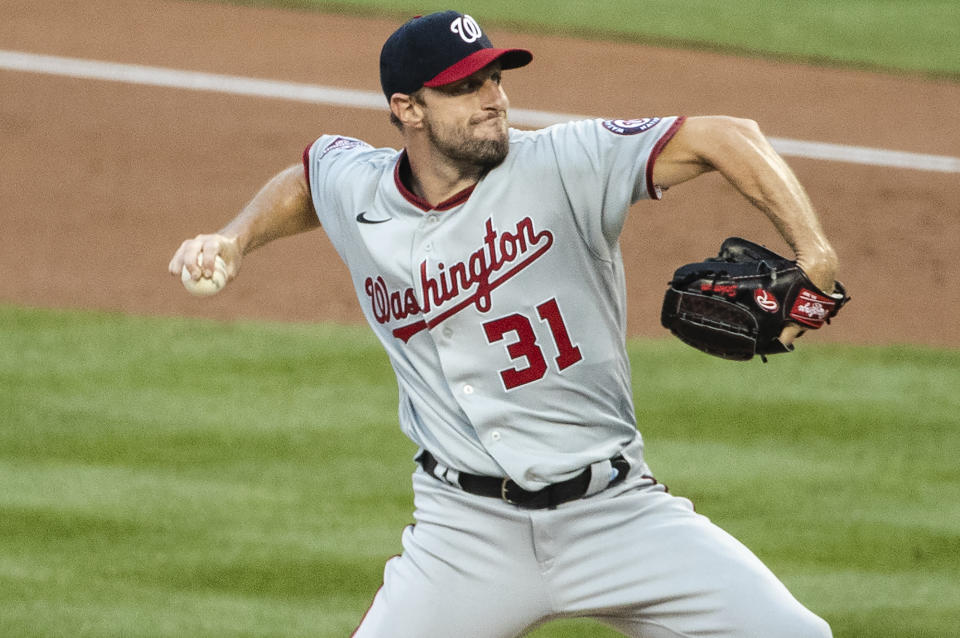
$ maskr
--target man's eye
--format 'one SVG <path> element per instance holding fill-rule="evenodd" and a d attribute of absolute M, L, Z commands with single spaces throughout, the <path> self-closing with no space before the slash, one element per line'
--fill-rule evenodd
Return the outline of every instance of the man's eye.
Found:
<path fill-rule="evenodd" d="M 462 95 L 472 93 L 481 89 L 487 80 L 471 79 L 452 85 L 449 89 L 449 94 Z M 500 85 L 501 83 L 501 73 L 497 73 L 490 76 L 490 78 L 495 84 Z"/>

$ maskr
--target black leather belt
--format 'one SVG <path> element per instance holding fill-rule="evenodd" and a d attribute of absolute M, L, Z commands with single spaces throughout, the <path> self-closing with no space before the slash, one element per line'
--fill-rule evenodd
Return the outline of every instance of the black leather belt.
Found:
<path fill-rule="evenodd" d="M 530 491 L 523 488 L 510 479 L 476 475 L 460 472 L 457 483 L 466 492 L 476 495 L 502 499 L 506 502 L 527 509 L 540 509 L 553 508 L 560 504 L 582 498 L 588 490 L 591 480 L 591 468 L 587 467 L 582 473 L 568 480 L 553 484 L 536 491 Z M 606 487 L 612 486 L 624 480 L 630 469 L 629 462 L 620 454 L 610 460 L 612 467 L 618 471 Z M 418 458 L 419 463 L 428 474 L 440 480 L 434 472 L 438 464 L 437 460 L 428 451 L 424 451 Z"/>

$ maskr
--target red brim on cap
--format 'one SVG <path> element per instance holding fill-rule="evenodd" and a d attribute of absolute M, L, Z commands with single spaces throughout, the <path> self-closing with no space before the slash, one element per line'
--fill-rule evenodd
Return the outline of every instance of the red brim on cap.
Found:
<path fill-rule="evenodd" d="M 424 86 L 436 87 L 455 82 L 469 76 L 497 60 L 501 61 L 503 69 L 510 69 L 522 67 L 529 63 L 533 56 L 529 51 L 522 49 L 507 49 L 485 48 L 477 51 L 442 71 L 430 80 L 424 82 Z"/>

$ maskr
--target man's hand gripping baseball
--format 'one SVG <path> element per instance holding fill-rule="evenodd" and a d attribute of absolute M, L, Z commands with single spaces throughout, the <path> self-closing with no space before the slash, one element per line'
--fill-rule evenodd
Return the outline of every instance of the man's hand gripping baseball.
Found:
<path fill-rule="evenodd" d="M 214 272 L 216 256 L 222 258 L 226 266 L 227 282 L 231 281 L 239 272 L 242 256 L 235 237 L 229 237 L 219 234 L 201 234 L 191 239 L 185 240 L 178 249 L 169 263 L 168 269 L 172 276 L 180 276 L 184 266 L 194 281 L 198 281 L 202 277 L 211 278 Z"/>
<path fill-rule="evenodd" d="M 277 238 L 310 230 L 319 226 L 319 222 L 314 212 L 302 165 L 294 165 L 282 171 L 270 180 L 229 224 L 216 233 L 199 235 L 182 243 L 170 261 L 168 268 L 171 275 L 179 277 L 184 265 L 194 281 L 213 275 L 217 256 L 221 257 L 226 264 L 227 284 L 238 275 L 244 254 Z"/>

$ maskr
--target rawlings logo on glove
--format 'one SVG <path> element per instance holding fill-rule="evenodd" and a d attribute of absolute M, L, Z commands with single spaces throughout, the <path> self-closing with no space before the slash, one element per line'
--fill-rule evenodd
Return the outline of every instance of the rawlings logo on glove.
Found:
<path fill-rule="evenodd" d="M 835 308 L 837 300 L 827 297 L 816 291 L 802 289 L 798 295 L 790 314 L 790 318 L 800 323 L 815 329 L 821 327 L 825 321 L 835 314 Z"/>
<path fill-rule="evenodd" d="M 759 354 L 766 362 L 766 355 L 793 351 L 778 340 L 786 323 L 794 322 L 810 329 L 816 329 L 829 322 L 849 299 L 842 284 L 836 281 L 836 292 L 829 294 L 820 291 L 797 264 L 759 245 L 741 238 L 731 237 L 723 242 L 718 256 L 699 263 L 688 264 L 677 269 L 664 298 L 660 323 L 684 342 L 709 354 L 732 360 L 748 360 Z"/>

